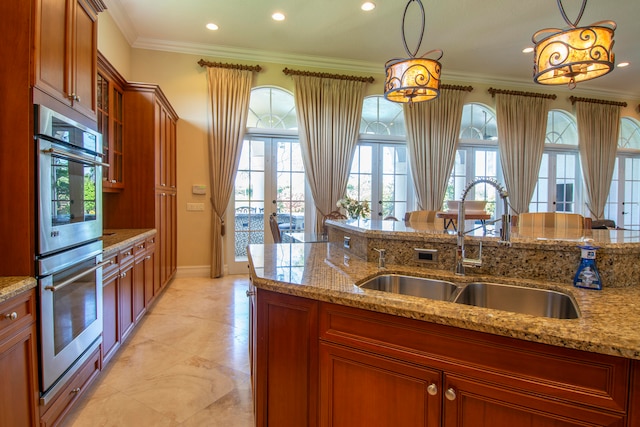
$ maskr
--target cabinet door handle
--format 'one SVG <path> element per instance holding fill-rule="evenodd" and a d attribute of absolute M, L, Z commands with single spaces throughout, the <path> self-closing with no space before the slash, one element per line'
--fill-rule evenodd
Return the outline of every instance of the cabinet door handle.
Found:
<path fill-rule="evenodd" d="M 120 277 L 123 278 L 127 276 L 127 273 L 125 272 L 121 274 Z"/>
<path fill-rule="evenodd" d="M 147 260 L 151 259 L 151 256 L 149 255 L 145 257 L 145 260 Z"/>
<path fill-rule="evenodd" d="M 246 292 L 246 296 L 249 297 L 253 296 L 254 294 L 255 296 L 255 291 L 253 291 L 247 290 Z"/>
<path fill-rule="evenodd" d="M 437 395 L 438 391 L 438 388 L 436 384 L 434 382 L 427 387 L 427 391 L 429 395 L 433 396 Z"/>
<path fill-rule="evenodd" d="M 9 320 L 15 320 L 19 317 L 18 316 L 17 312 L 14 312 L 10 313 L 6 313 L 4 317 Z"/>
<path fill-rule="evenodd" d="M 452 388 L 448 388 L 445 392 L 445 396 L 447 400 L 452 401 L 456 399 L 456 393 L 454 389 Z"/>
<path fill-rule="evenodd" d="M 70 391 L 70 394 L 78 394 L 81 390 L 81 388 L 77 387 L 79 388 L 75 388 Z"/>

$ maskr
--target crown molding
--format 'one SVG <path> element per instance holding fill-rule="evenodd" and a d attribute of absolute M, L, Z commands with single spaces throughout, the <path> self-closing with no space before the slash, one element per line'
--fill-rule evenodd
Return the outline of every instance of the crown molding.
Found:
<path fill-rule="evenodd" d="M 103 0 L 107 10 L 110 15 L 131 47 L 139 37 L 134 25 L 122 5 L 120 0 Z"/>

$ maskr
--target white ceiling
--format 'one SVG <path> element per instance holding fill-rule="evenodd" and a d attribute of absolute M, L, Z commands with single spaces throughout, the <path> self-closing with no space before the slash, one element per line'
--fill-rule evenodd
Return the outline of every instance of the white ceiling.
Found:
<path fill-rule="evenodd" d="M 109 12 L 133 47 L 181 52 L 213 57 L 270 62 L 364 73 L 383 73 L 385 62 L 390 59 L 407 56 L 402 43 L 401 31 L 405 0 L 374 0 L 377 6 L 372 12 L 364 12 L 359 8 L 363 0 L 104 0 Z M 502 83 L 537 91 L 568 92 L 564 87 L 539 86 L 532 83 L 533 53 L 523 54 L 521 49 L 532 45 L 531 38 L 536 31 L 545 28 L 567 28 L 555 0 L 423 0 L 426 16 L 426 31 L 418 56 L 432 49 L 443 49 L 442 82 L 488 82 L 498 85 Z M 603 20 L 611 20 L 617 23 L 614 49 L 616 64 L 625 61 L 632 63 L 629 67 L 615 69 L 610 74 L 591 81 L 580 83 L 574 93 L 591 93 L 597 96 L 616 96 L 634 100 L 640 97 L 640 0 L 590 0 L 579 25 L 584 26 Z M 419 8 L 415 2 L 409 7 L 406 29 L 407 43 L 410 50 L 415 50 L 420 27 Z M 576 19 L 582 0 L 563 0 L 570 21 Z M 284 12 L 288 18 L 282 22 L 272 21 L 271 14 L 276 11 Z M 209 21 L 221 27 L 218 31 L 210 31 L 204 28 Z"/>

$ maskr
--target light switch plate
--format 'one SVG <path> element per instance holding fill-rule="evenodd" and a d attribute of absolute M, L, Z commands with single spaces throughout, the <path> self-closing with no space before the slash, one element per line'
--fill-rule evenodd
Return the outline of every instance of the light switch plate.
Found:
<path fill-rule="evenodd" d="M 206 185 L 193 185 L 192 188 L 192 194 L 201 195 L 205 195 L 206 193 Z"/>
<path fill-rule="evenodd" d="M 202 203 L 187 203 L 187 211 L 204 211 L 204 204 Z"/>

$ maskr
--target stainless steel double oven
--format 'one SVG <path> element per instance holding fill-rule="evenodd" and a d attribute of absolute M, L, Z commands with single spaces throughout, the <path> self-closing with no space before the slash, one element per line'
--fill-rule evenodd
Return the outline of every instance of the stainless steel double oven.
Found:
<path fill-rule="evenodd" d="M 36 263 L 39 292 L 41 379 L 41 400 L 45 405 L 77 370 L 101 343 L 102 325 L 102 200 L 102 141 L 99 133 L 41 105 L 35 105 L 35 135 L 37 183 L 38 235 Z"/>

